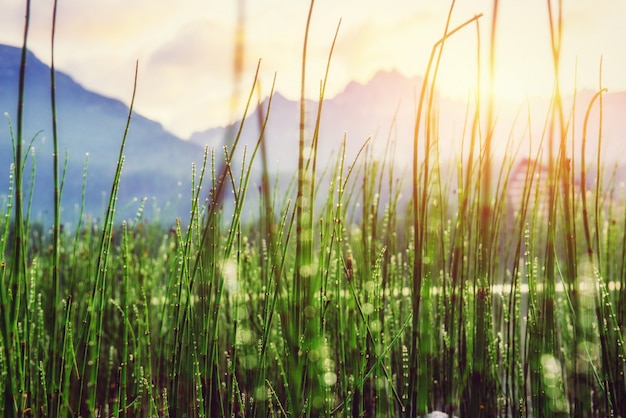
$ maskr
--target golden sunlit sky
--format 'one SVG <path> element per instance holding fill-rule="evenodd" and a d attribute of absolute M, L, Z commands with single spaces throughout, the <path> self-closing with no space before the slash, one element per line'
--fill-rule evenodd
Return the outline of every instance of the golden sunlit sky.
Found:
<path fill-rule="evenodd" d="M 196 131 L 227 123 L 234 118 L 229 102 L 233 89 L 233 50 L 238 1 L 232 0 L 111 0 L 101 1 L 59 0 L 55 57 L 56 66 L 87 88 L 129 103 L 135 62 L 139 60 L 139 84 L 135 110 L 160 122 L 170 131 L 184 138 Z M 380 69 L 396 69 L 408 76 L 423 75 L 433 43 L 443 34 L 450 2 L 438 0 L 316 0 L 313 12 L 309 44 L 308 95 L 316 98 L 334 33 L 341 18 L 341 26 L 331 66 L 326 96 L 339 93 L 351 79 L 365 83 Z M 562 84 L 564 92 L 573 91 L 575 79 L 578 88 L 598 89 L 601 57 L 603 61 L 602 84 L 611 91 L 626 90 L 626 2 L 622 0 L 565 0 L 563 5 Z M 497 25 L 495 90 L 498 97 L 521 102 L 526 95 L 550 95 L 553 77 L 547 0 L 510 1 L 500 1 Z M 245 0 L 245 63 L 241 90 L 249 91 L 258 60 L 262 59 L 260 77 L 263 89 L 268 90 L 275 72 L 278 90 L 289 98 L 298 98 L 303 39 L 309 1 Z M 466 98 L 476 85 L 477 27 L 473 24 L 450 39 L 446 47 L 439 78 L 441 92 L 454 98 Z M 30 47 L 42 61 L 49 63 L 52 0 L 32 0 L 31 5 Z M 479 23 L 481 51 L 484 56 L 488 50 L 493 0 L 457 0 L 450 23 L 455 26 L 480 13 L 484 14 Z M 0 6 L 0 42 L 16 46 L 22 43 L 25 4 L 24 0 L 3 0 Z"/>

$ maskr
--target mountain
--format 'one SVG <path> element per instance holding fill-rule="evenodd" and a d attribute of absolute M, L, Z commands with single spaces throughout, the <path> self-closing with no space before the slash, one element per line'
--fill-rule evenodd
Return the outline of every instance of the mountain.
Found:
<path fill-rule="evenodd" d="M 75 222 L 82 200 L 83 175 L 88 154 L 84 208 L 86 214 L 94 218 L 103 217 L 115 170 L 129 109 L 122 102 L 96 94 L 85 89 L 64 73 L 56 71 L 57 113 L 60 162 L 62 168 L 67 152 L 67 163 L 62 200 L 62 217 L 64 222 Z M 147 198 L 146 215 L 152 218 L 158 215 L 155 208 L 167 212 L 173 222 L 174 216 L 189 216 L 192 162 L 202 163 L 203 147 L 180 139 L 164 130 L 160 124 L 135 113 L 130 124 L 124 155 L 125 159 L 119 190 L 117 220 L 132 217 L 138 209 L 140 200 Z M 50 95 L 50 68 L 29 52 L 26 68 L 23 127 L 23 155 L 29 157 L 25 172 L 24 195 L 28 197 L 33 184 L 31 218 L 47 221 L 51 219 L 53 206 L 52 159 L 53 152 Z M 17 129 L 18 80 L 21 49 L 0 44 L 0 110 L 8 115 L 15 135 Z M 9 190 L 9 168 L 14 159 L 9 122 L 0 123 L 0 196 Z M 35 177 L 30 175 L 33 161 L 35 165 Z M 26 150 L 32 140 L 32 149 Z"/>
<path fill-rule="evenodd" d="M 380 161 L 386 156 L 394 163 L 396 176 L 409 173 L 413 157 L 414 130 L 420 92 L 423 81 L 420 77 L 409 78 L 396 71 L 380 71 L 367 83 L 350 82 L 337 96 L 324 98 L 320 120 L 318 157 L 322 167 L 335 160 L 346 136 L 346 162 L 351 163 L 368 137 L 372 138 L 366 151 L 370 157 Z M 497 176 L 502 161 L 507 157 L 520 161 L 526 158 L 547 158 L 549 141 L 546 126 L 549 104 L 548 99 L 531 98 L 521 105 L 497 100 L 493 111 L 495 127 L 492 136 L 492 152 Z M 270 167 L 283 183 L 288 183 L 297 171 L 299 127 L 299 102 L 275 93 L 271 104 L 269 120 L 264 133 Z M 433 101 L 435 125 L 432 129 L 431 151 L 438 154 L 441 166 L 455 170 L 456 162 L 468 156 L 471 133 L 473 106 L 437 95 Z M 615 184 L 626 180 L 626 167 L 620 158 L 626 150 L 626 124 L 624 117 L 626 110 L 626 92 L 610 92 L 603 95 L 602 136 L 601 155 L 607 174 L 613 175 L 615 169 Z M 594 93 L 582 90 L 574 97 L 563 94 L 564 123 L 567 129 L 568 156 L 573 157 L 578 167 L 581 163 L 583 130 L 585 115 Z M 595 165 L 598 145 L 599 112 L 597 100 L 590 111 L 586 137 L 585 156 L 587 165 Z M 230 126 L 215 128 L 196 133 L 189 138 L 190 142 L 219 147 L 219 138 L 234 138 L 241 121 Z M 244 121 L 239 147 L 253 148 L 259 137 L 259 108 Z M 306 104 L 306 140 L 311 141 L 318 108 L 317 103 L 309 100 Z M 422 120 L 419 135 L 419 159 L 423 158 L 425 151 L 425 124 Z M 484 135 L 486 110 L 482 109 L 480 132 Z M 267 108 L 266 99 L 261 106 L 263 116 Z M 409 179 L 405 175 L 403 184 L 410 185 Z M 554 139 L 555 154 L 559 142 Z M 387 143 L 394 145 L 387 151 Z M 591 173 L 594 167 L 587 167 Z"/>
<path fill-rule="evenodd" d="M 410 186 L 410 177 L 417 105 L 423 80 L 419 77 L 409 78 L 396 71 L 381 71 L 366 83 L 351 82 L 337 96 L 325 98 L 321 110 L 318 152 L 318 172 L 329 174 L 327 168 L 337 160 L 345 138 L 347 166 L 352 163 L 363 145 L 371 137 L 366 150 L 359 158 L 394 161 L 394 174 L 406 187 Z M 221 166 L 224 145 L 231 148 L 241 121 L 228 126 L 214 127 L 194 134 L 185 141 L 168 132 L 158 123 L 135 113 L 129 129 L 118 202 L 118 219 L 134 216 L 141 199 L 148 198 L 145 217 L 172 222 L 176 215 L 184 221 L 189 214 L 192 164 L 201 165 L 206 145 L 215 150 L 215 159 Z M 64 222 L 75 222 L 78 208 L 81 204 L 85 154 L 89 153 L 84 201 L 85 213 L 97 218 L 102 218 L 110 189 L 128 112 L 124 103 L 88 91 L 62 72 L 56 72 L 60 155 L 69 153 L 62 202 Z M 35 155 L 35 176 L 30 179 L 33 158 L 29 157 L 26 169 L 25 195 L 30 196 L 29 185 L 34 183 L 32 217 L 48 220 L 52 217 L 52 136 L 50 102 L 50 69 L 29 52 L 27 64 L 23 139 L 25 148 L 34 137 L 32 150 L 24 155 Z M 498 104 L 494 110 L 495 127 L 492 148 L 495 166 L 512 152 L 517 160 L 536 156 L 540 148 L 546 157 L 548 140 L 544 130 L 548 101 L 534 99 L 521 106 Z M 272 183 L 278 185 L 278 194 L 285 193 L 297 173 L 299 132 L 299 103 L 276 92 L 273 96 L 263 140 L 267 151 L 267 161 Z M 472 107 L 438 95 L 433 100 L 437 123 L 432 125 L 431 150 L 437 153 L 442 167 L 454 169 L 460 157 L 467 158 L 470 139 Z M 620 160 L 625 150 L 626 126 L 623 115 L 626 110 L 626 92 L 604 94 L 603 107 L 602 153 L 604 163 L 611 169 L 616 163 L 615 184 L 626 181 L 626 170 Z M 7 112 L 16 131 L 17 94 L 20 48 L 0 46 L 0 111 Z M 260 123 L 268 109 L 267 97 L 244 121 L 239 144 L 232 160 L 232 171 L 238 180 L 243 160 L 248 164 L 260 134 Z M 568 143 L 571 148 L 571 131 L 575 131 L 575 141 L 569 152 L 580 165 L 585 112 L 593 96 L 593 92 L 583 91 L 577 95 L 574 117 L 569 116 L 574 103 L 571 98 L 564 99 L 565 118 L 568 128 Z M 0 205 L 9 191 L 9 168 L 14 159 L 9 124 L 0 122 Z M 599 122 L 598 101 L 590 113 L 587 132 L 586 159 L 588 164 L 595 163 Z M 248 211 L 259 210 L 254 201 L 259 197 L 261 162 L 260 152 L 254 162 L 248 190 Z M 318 102 L 306 100 L 305 139 L 308 144 L 313 139 Z M 424 125 L 422 121 L 419 136 L 419 159 L 425 154 Z"/>
<path fill-rule="evenodd" d="M 397 72 L 379 72 L 367 85 L 351 81 L 342 92 L 335 97 L 327 98 L 323 102 L 319 136 L 319 157 L 325 161 L 333 155 L 337 155 L 341 149 L 345 133 L 348 158 L 353 158 L 369 136 L 373 137 L 370 147 L 379 150 L 383 150 L 397 110 L 395 125 L 403 132 L 413 125 L 414 115 L 414 95 L 421 85 L 421 80 L 417 78 L 409 79 Z M 268 122 L 264 132 L 264 138 L 269 154 L 270 164 L 279 171 L 292 172 L 297 168 L 300 108 L 299 101 L 286 99 L 281 93 L 275 92 L 272 98 Z M 244 121 L 239 147 L 254 147 L 260 135 L 259 112 L 262 118 L 268 110 L 268 98 Z M 188 139 L 195 144 L 213 146 L 224 137 L 234 138 L 239 128 L 240 120 L 231 126 L 212 128 L 194 134 Z M 308 99 L 305 104 L 306 114 L 305 141 L 311 142 L 319 103 Z M 400 142 L 405 143 L 407 138 L 401 138 Z"/>

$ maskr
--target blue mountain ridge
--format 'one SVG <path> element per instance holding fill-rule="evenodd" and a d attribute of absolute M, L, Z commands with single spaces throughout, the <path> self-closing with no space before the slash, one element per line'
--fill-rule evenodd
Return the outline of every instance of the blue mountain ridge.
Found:
<path fill-rule="evenodd" d="M 322 172 L 337 159 L 345 139 L 346 147 L 346 165 L 352 163 L 362 145 L 371 137 L 367 150 L 359 157 L 380 160 L 387 158 L 394 163 L 394 177 L 408 187 L 417 105 L 422 79 L 406 77 L 397 71 L 380 71 L 367 83 L 350 82 L 339 95 L 324 99 L 319 133 L 318 170 Z M 231 142 L 239 128 L 240 121 L 230 125 L 210 128 L 183 140 L 168 132 L 158 123 L 135 112 L 129 130 L 125 152 L 125 162 L 119 191 L 117 220 L 134 217 L 141 199 L 148 198 L 145 217 L 172 223 L 175 217 L 188 218 L 191 205 L 192 163 L 200 167 L 206 146 L 214 150 L 217 162 L 223 160 L 223 146 Z M 61 158 L 68 152 L 68 158 L 62 202 L 64 222 L 75 222 L 81 202 L 86 153 L 89 154 L 84 202 L 85 213 L 95 218 L 102 218 L 111 186 L 128 112 L 125 103 L 86 90 L 64 73 L 56 71 L 57 109 Z M 32 217 L 48 221 L 52 215 L 52 132 L 50 102 L 50 68 L 29 52 L 27 62 L 23 141 L 26 147 L 34 137 L 35 177 L 29 178 L 33 161 L 30 157 L 26 170 L 25 196 L 31 195 L 29 187 L 34 179 Z M 299 128 L 299 101 L 288 99 L 277 92 L 273 98 L 264 137 L 272 183 L 278 185 L 277 194 L 284 193 L 297 172 Z M 495 164 L 515 150 L 517 159 L 535 155 L 541 144 L 548 101 L 532 100 L 520 115 L 520 108 L 502 105 L 496 108 L 496 126 L 492 148 Z M 454 170 L 460 157 L 467 155 L 469 129 L 465 119 L 468 109 L 465 103 L 436 96 L 438 124 L 433 136 L 437 141 L 436 153 L 442 167 Z M 612 174 L 615 165 L 615 184 L 626 180 L 626 171 L 620 157 L 625 150 L 626 125 L 622 115 L 626 108 L 626 92 L 605 94 L 603 121 L 603 160 Z M 18 72 L 21 49 L 0 44 L 0 111 L 7 112 L 16 132 Z M 267 110 L 267 98 L 245 119 L 238 149 L 232 160 L 232 173 L 239 178 L 243 161 L 248 162 L 261 133 L 259 122 Z M 13 160 L 12 141 L 8 122 L 0 123 L 0 206 L 6 200 L 9 189 L 9 168 Z M 586 91 L 578 93 L 575 116 L 571 127 L 575 132 L 574 154 L 579 158 L 585 109 L 594 93 Z M 249 211 L 259 210 L 255 202 L 259 195 L 261 161 L 257 154 L 248 191 Z M 589 123 L 588 162 L 594 159 L 599 120 L 598 112 L 592 112 Z M 306 141 L 311 142 L 318 107 L 315 101 L 306 102 Z M 420 156 L 424 156 L 423 125 L 420 134 Z M 326 192 L 326 183 L 318 182 L 321 192 Z M 533 143 L 525 143 L 528 133 L 533 135 Z M 511 138 L 521 145 L 513 147 L 508 143 Z M 569 98 L 563 105 L 568 110 L 571 102 Z M 533 121 L 530 129 L 525 124 L 527 120 Z"/>
<path fill-rule="evenodd" d="M 121 102 L 86 90 L 64 73 L 56 71 L 57 112 L 60 164 L 63 168 L 67 152 L 67 166 L 64 181 L 62 201 L 62 217 L 64 222 L 75 222 L 82 200 L 83 176 L 86 167 L 86 186 L 84 198 L 84 213 L 94 218 L 103 217 L 114 176 L 121 143 L 128 115 L 128 107 Z M 204 151 L 202 147 L 180 139 L 164 130 L 160 124 L 134 112 L 128 134 L 124 155 L 125 159 L 119 192 L 117 220 L 134 217 L 142 198 L 147 198 L 146 217 L 161 216 L 154 210 L 167 211 L 173 223 L 174 216 L 189 217 L 192 163 L 201 164 Z M 24 156 L 28 156 L 25 172 L 24 196 L 32 196 L 31 218 L 47 222 L 51 219 L 53 198 L 52 137 L 52 120 L 50 100 L 50 68 L 29 52 L 27 59 L 23 113 L 23 131 L 22 138 Z M 5 196 L 9 189 L 10 166 L 13 162 L 13 150 L 10 123 L 15 137 L 17 130 L 18 79 L 21 48 L 0 45 L 0 110 L 10 119 L 0 125 L 0 194 Z M 35 163 L 34 178 L 30 174 Z"/>

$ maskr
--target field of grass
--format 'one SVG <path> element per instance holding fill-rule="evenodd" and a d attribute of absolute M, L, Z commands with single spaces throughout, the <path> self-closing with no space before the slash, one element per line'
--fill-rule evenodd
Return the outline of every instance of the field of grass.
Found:
<path fill-rule="evenodd" d="M 626 204 L 614 195 L 610 178 L 587 179 L 589 164 L 601 165 L 599 148 L 588 147 L 586 136 L 599 139 L 600 133 L 584 132 L 583 150 L 573 150 L 568 121 L 574 109 L 563 109 L 558 86 L 546 121 L 544 154 L 532 156 L 525 173 L 519 206 L 513 207 L 507 187 L 518 155 L 513 144 L 510 157 L 498 163 L 491 158 L 492 103 L 468 102 L 467 141 L 453 171 L 445 170 L 438 157 L 436 106 L 433 101 L 439 58 L 448 39 L 479 21 L 480 15 L 455 28 L 446 28 L 444 38 L 434 46 L 416 116 L 413 170 L 403 176 L 393 164 L 394 138 L 387 139 L 388 154 L 379 159 L 365 143 L 357 159 L 346 159 L 344 151 L 328 164 L 316 160 L 317 129 L 310 135 L 301 128 L 299 169 L 286 196 L 275 192 L 266 169 L 262 182 L 262 199 L 251 208 L 247 202 L 251 165 L 264 163 L 263 134 L 238 173 L 215 162 L 213 150 L 207 150 L 204 166 L 193 168 L 192 212 L 188 219 L 144 220 L 140 207 L 134 220 L 115 219 L 116 197 L 126 138 L 121 139 L 120 156 L 107 210 L 100 223 L 81 213 L 76 230 L 64 230 L 58 222 L 64 174 L 55 155 L 55 171 L 51 181 L 56 222 L 49 228 L 32 222 L 22 166 L 29 153 L 22 145 L 20 113 L 12 131 L 15 153 L 10 192 L 0 224 L 0 416 L 366 416 L 377 417 L 424 416 L 433 409 L 464 417 L 626 416 L 626 350 L 623 343 L 626 314 Z M 602 87 L 592 103 L 577 103 L 593 112 L 602 112 Z M 207 182 L 212 190 L 208 197 L 199 193 Z M 52 64 L 52 106 L 54 111 L 54 68 Z M 401 199 L 401 191 L 411 189 L 410 199 Z M 264 121 L 272 117 L 270 99 Z M 323 109 L 323 86 L 317 120 Z M 226 159 L 238 146 L 236 137 Z M 227 195 L 232 209 L 223 210 Z M 544 161 L 546 176 L 538 180 Z"/>

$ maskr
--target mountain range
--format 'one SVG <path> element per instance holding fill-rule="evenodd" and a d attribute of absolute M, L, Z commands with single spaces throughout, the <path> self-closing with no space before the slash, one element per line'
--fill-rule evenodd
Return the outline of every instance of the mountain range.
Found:
<path fill-rule="evenodd" d="M 323 100 L 318 153 L 321 171 L 338 156 L 345 138 L 347 163 L 351 162 L 367 139 L 371 137 L 366 153 L 371 158 L 382 160 L 389 141 L 393 146 L 390 151 L 398 177 L 411 164 L 415 118 L 422 78 L 409 78 L 396 71 L 380 71 L 367 83 L 350 82 L 339 95 Z M 143 199 L 147 199 L 145 217 L 171 222 L 176 216 L 186 219 L 191 206 L 192 164 L 202 165 L 205 146 L 215 150 L 216 161 L 223 157 L 222 148 L 232 142 L 241 122 L 226 126 L 213 127 L 183 139 L 168 132 L 157 122 L 134 112 L 127 138 L 124 167 L 119 190 L 117 219 L 133 217 Z M 103 217 L 129 110 L 122 102 L 88 91 L 63 72 L 56 71 L 56 83 L 59 148 L 63 166 L 66 152 L 67 158 L 62 201 L 64 223 L 74 223 L 79 209 L 84 201 L 84 212 L 94 218 Z M 31 218 L 49 222 L 52 208 L 52 119 L 50 107 L 50 68 L 28 52 L 24 101 L 23 140 L 25 148 L 32 141 L 26 170 L 25 195 L 29 197 L 32 185 Z M 280 183 L 279 190 L 284 191 L 297 172 L 299 127 L 299 103 L 286 98 L 278 92 L 273 95 L 264 137 L 271 175 Z M 495 109 L 494 161 L 516 150 L 520 158 L 537 154 L 544 130 L 547 101 L 534 100 L 527 106 L 500 106 Z M 435 97 L 438 122 L 433 138 L 438 138 L 439 159 L 452 165 L 466 152 L 468 141 L 467 106 L 464 102 Z M 603 159 L 606 164 L 618 163 L 625 149 L 626 125 L 623 121 L 626 108 L 626 93 L 607 93 L 603 101 Z M 0 44 L 0 111 L 7 114 L 16 133 L 20 49 Z M 240 173 L 245 148 L 247 162 L 260 135 L 260 122 L 267 111 L 267 97 L 244 121 L 237 153 L 233 159 L 234 174 Z M 8 121 L 0 124 L 0 202 L 7 199 L 13 153 L 11 128 Z M 566 120 L 575 132 L 574 150 L 579 150 L 585 110 L 592 96 L 592 92 L 579 92 L 574 120 Z M 590 160 L 594 160 L 600 113 L 592 111 L 588 127 Z M 306 107 L 306 140 L 311 141 L 318 107 L 316 102 L 308 101 Z M 258 156 L 254 163 L 249 193 L 257 196 L 261 163 Z M 626 180 L 624 170 L 620 167 L 618 180 Z M 563 103 L 568 115 L 573 101 Z"/>

